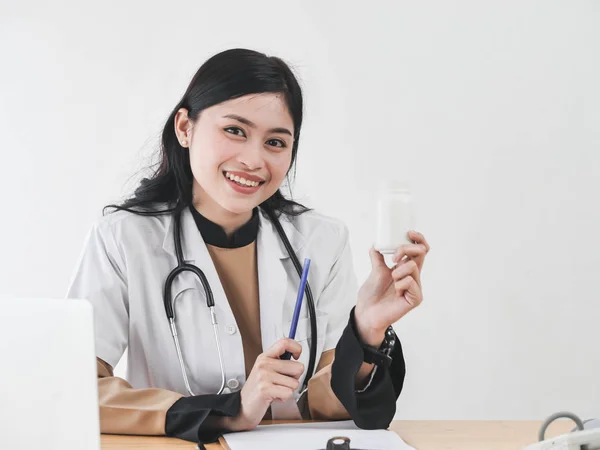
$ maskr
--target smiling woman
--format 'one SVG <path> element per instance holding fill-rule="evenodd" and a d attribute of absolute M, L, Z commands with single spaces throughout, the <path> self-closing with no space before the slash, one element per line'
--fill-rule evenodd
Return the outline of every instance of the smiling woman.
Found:
<path fill-rule="evenodd" d="M 101 430 L 107 433 L 167 435 L 195 441 L 212 441 L 222 432 L 253 429 L 263 418 L 353 419 L 362 428 L 386 428 L 393 418 L 405 371 L 401 345 L 390 326 L 421 302 L 420 271 L 429 246 L 421 234 L 411 233 L 414 243 L 398 249 L 394 270 L 387 267 L 379 253 L 371 252 L 373 271 L 359 291 L 354 272 L 347 227 L 339 221 L 311 210 L 283 196 L 279 189 L 296 161 L 302 120 L 302 93 L 294 74 L 281 59 L 243 48 L 218 53 L 201 66 L 163 128 L 159 165 L 151 176 L 143 180 L 132 197 L 99 220 L 90 233 L 67 296 L 88 299 L 94 306 Z M 307 298 L 299 320 L 298 341 L 283 338 L 294 310 L 301 268 L 299 261 L 307 258 L 313 262 L 305 292 Z M 128 348 L 128 381 L 114 376 L 112 370 Z M 279 359 L 286 352 L 292 353 L 294 360 Z"/>
<path fill-rule="evenodd" d="M 225 219 L 224 224 L 228 231 L 249 218 L 247 205 L 259 199 L 258 204 L 276 212 L 294 216 L 304 213 L 309 209 L 284 197 L 279 188 L 282 181 L 292 171 L 297 154 L 303 115 L 303 102 L 301 89 L 293 73 L 283 60 L 247 49 L 231 49 L 215 55 L 205 62 L 194 76 L 184 94 L 169 116 L 163 129 L 158 167 L 152 176 L 143 180 L 134 196 L 121 205 L 109 205 L 115 208 L 137 213 L 141 210 L 152 214 L 173 213 L 193 204 L 214 219 Z M 216 175 L 217 171 L 224 175 L 229 171 L 243 179 L 264 182 L 252 200 L 242 197 L 228 198 L 232 191 L 223 189 L 234 184 L 225 182 Z M 211 206 L 213 198 L 207 192 L 226 202 L 231 209 Z M 256 168 L 257 164 L 262 165 L 262 156 L 267 156 L 264 167 Z M 161 210 L 156 210 L 159 204 L 169 205 Z M 239 161 L 233 161 L 237 154 L 244 158 Z M 245 209 L 245 215 L 239 216 L 240 208 Z"/>

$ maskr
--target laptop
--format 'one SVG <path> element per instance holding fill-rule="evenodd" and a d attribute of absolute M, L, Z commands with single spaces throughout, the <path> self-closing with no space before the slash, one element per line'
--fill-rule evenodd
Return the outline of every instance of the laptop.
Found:
<path fill-rule="evenodd" d="M 93 312 L 91 304 L 85 300 L 63 299 L 0 299 L 0 449 L 87 450 L 100 450 L 99 416 L 97 390 L 97 379 L 94 343 Z"/>

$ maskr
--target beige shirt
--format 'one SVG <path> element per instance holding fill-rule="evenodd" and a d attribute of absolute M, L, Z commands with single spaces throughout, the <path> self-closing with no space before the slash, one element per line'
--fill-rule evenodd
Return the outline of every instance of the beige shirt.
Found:
<path fill-rule="evenodd" d="M 112 367 L 100 359 L 97 359 L 101 433 L 148 435 L 165 435 L 166 412 L 183 394 L 163 389 L 135 389 L 123 379 L 114 376 Z M 256 241 L 244 247 L 230 249 L 207 245 L 241 334 L 246 372 L 248 377 L 256 359 L 262 352 L 259 303 L 258 294 L 258 276 L 256 254 Z M 335 350 L 329 350 L 322 354 L 315 374 L 308 383 L 308 408 L 311 419 L 349 419 L 348 414 L 331 389 L 331 367 Z"/>

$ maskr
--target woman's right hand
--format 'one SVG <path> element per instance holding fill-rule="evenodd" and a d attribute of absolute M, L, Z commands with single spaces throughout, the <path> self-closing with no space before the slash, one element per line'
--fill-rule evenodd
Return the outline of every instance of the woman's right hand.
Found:
<path fill-rule="evenodd" d="M 304 363 L 292 360 L 280 360 L 279 358 L 284 352 L 289 351 L 295 359 L 299 358 L 302 351 L 302 345 L 292 339 L 282 338 L 276 342 L 266 351 L 258 356 L 252 369 L 241 391 L 241 411 L 236 417 L 232 417 L 229 428 L 233 431 L 250 430 L 257 426 L 263 418 L 268 408 L 274 400 L 286 401 L 292 397 L 294 392 L 299 386 L 299 379 L 304 370 Z"/>

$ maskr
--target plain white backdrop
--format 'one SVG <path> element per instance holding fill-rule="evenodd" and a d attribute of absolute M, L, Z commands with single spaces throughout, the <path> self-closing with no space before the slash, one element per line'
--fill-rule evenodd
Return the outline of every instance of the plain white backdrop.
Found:
<path fill-rule="evenodd" d="M 102 207 L 129 194 L 157 146 L 161 127 L 198 67 L 212 54 L 230 47 L 247 47 L 281 57 L 292 65 L 304 88 L 305 110 L 294 197 L 321 212 L 343 219 L 349 226 L 357 274 L 362 282 L 369 272 L 368 248 L 374 240 L 374 185 L 382 178 L 395 177 L 409 182 L 418 204 L 418 229 L 426 235 L 432 247 L 423 272 L 425 303 L 396 324 L 407 362 L 407 377 L 396 417 L 411 419 L 541 419 L 557 410 L 570 410 L 584 417 L 600 416 L 600 203 L 600 1 L 395 2 L 299 1 L 162 2 L 0 1 L 0 132 L 3 168 L 0 183 L 2 197 L 0 278 L 1 296 L 64 296 L 91 222 L 99 219 Z"/>

